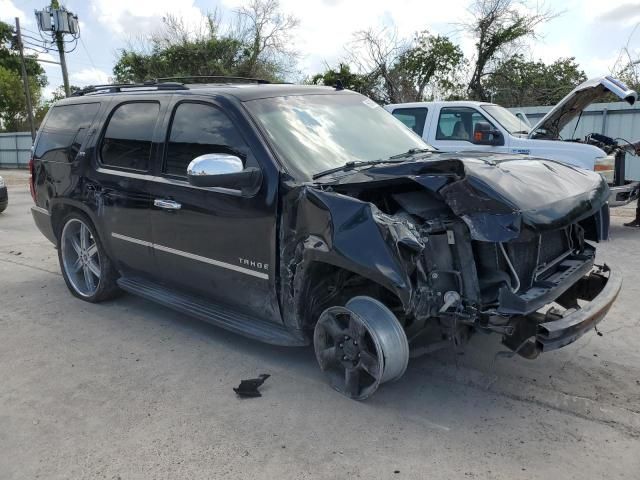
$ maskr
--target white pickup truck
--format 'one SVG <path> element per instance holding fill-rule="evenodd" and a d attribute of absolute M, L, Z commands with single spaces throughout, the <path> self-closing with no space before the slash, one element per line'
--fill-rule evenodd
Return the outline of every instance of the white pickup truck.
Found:
<path fill-rule="evenodd" d="M 470 101 L 420 102 L 388 105 L 384 107 L 431 145 L 442 151 L 484 151 L 522 154 L 559 161 L 598 172 L 607 180 L 611 187 L 610 206 L 620 206 L 637 199 L 640 192 L 640 183 L 624 179 L 624 151 L 610 138 L 596 134 L 592 134 L 583 139 L 562 139 L 559 132 L 572 120 L 579 116 L 588 105 L 599 99 L 611 94 L 633 105 L 637 99 L 637 93 L 619 81 L 608 76 L 591 79 L 578 86 L 545 115 L 533 128 L 521 117 L 496 104 Z"/>

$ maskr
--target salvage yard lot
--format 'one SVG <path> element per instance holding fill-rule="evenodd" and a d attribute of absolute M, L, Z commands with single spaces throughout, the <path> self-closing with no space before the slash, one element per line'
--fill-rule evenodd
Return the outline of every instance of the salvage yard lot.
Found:
<path fill-rule="evenodd" d="M 620 298 L 600 327 L 602 337 L 591 332 L 570 347 L 543 355 L 536 360 L 493 358 L 501 348 L 495 336 L 476 335 L 462 355 L 449 351 L 413 360 L 401 381 L 383 386 L 368 402 L 353 402 L 330 389 L 316 364 L 312 349 L 290 349 L 259 344 L 129 295 L 97 306 L 83 302 L 68 293 L 58 267 L 56 252 L 35 228 L 29 213 L 31 202 L 23 172 L 1 173 L 9 182 L 10 203 L 0 222 L 0 478 L 170 478 L 553 478 L 638 478 L 640 459 L 640 232 L 622 227 L 623 216 L 612 217 L 611 241 L 599 246 L 599 258 L 621 271 L 625 279 Z M 261 389 L 263 398 L 240 400 L 231 389 L 242 380 L 262 373 L 272 374 Z"/>

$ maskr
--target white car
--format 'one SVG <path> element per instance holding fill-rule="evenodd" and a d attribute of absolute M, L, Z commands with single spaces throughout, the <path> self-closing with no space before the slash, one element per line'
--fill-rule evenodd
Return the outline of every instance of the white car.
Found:
<path fill-rule="evenodd" d="M 608 182 L 611 188 L 610 206 L 621 206 L 638 198 L 640 187 L 638 182 L 614 181 L 616 158 L 614 149 L 591 137 L 582 142 L 570 141 L 561 141 L 560 131 L 594 101 L 611 93 L 633 105 L 637 99 L 637 93 L 612 77 L 602 77 L 589 80 L 578 86 L 545 115 L 536 125 L 531 128 L 525 116 L 517 116 L 500 105 L 485 102 L 465 101 L 421 102 L 388 105 L 384 107 L 427 142 L 442 151 L 483 151 L 522 154 L 559 161 L 590 170 L 598 171 Z M 624 155 L 620 155 L 618 162 L 624 162 Z M 602 148 L 609 150 L 608 155 Z"/>

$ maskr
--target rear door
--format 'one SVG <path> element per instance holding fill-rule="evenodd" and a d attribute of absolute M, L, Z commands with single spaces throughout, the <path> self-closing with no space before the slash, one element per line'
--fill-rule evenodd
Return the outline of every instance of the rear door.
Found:
<path fill-rule="evenodd" d="M 277 192 L 278 180 L 277 171 L 269 161 L 268 154 L 240 109 L 229 105 L 225 107 L 207 97 L 189 99 L 176 95 L 176 101 L 167 115 L 164 154 L 151 189 L 153 208 L 153 241 L 158 266 L 166 284 L 183 291 L 202 296 L 264 319 L 279 321 L 278 304 L 275 296 Z M 225 153 L 239 156 L 247 167 L 257 167 L 262 170 L 263 180 L 261 187 L 254 192 L 242 193 L 238 190 L 194 187 L 188 183 L 186 173 L 188 164 L 197 157 L 208 153 Z"/>
<path fill-rule="evenodd" d="M 421 137 L 423 137 L 425 130 L 425 124 L 427 119 L 428 111 L 427 107 L 401 107 L 393 109 L 392 114 L 395 117 Z"/>
<path fill-rule="evenodd" d="M 96 215 L 103 228 L 103 240 L 120 270 L 135 275 L 154 276 L 157 271 L 151 241 L 151 199 L 149 191 L 149 183 L 153 176 L 151 172 L 152 159 L 158 154 L 158 143 L 155 139 L 162 114 L 169 102 L 171 96 L 165 95 L 155 99 L 114 99 L 111 110 L 99 138 L 95 153 L 97 165 L 85 187 L 88 201 L 95 205 Z"/>

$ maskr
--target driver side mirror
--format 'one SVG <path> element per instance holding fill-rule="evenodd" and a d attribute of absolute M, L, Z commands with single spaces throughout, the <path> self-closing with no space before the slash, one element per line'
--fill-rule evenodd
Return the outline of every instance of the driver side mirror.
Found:
<path fill-rule="evenodd" d="M 479 122 L 475 124 L 473 138 L 473 144 L 497 146 L 504 145 L 504 138 L 501 132 L 493 127 L 492 125 L 486 122 Z"/>
<path fill-rule="evenodd" d="M 200 187 L 219 187 L 240 190 L 244 193 L 253 191 L 260 185 L 262 177 L 259 169 L 254 167 L 244 168 L 242 160 L 238 156 L 222 153 L 217 153 L 213 154 L 207 154 L 197 157 L 188 164 L 187 171 L 188 181 L 192 185 Z"/>

